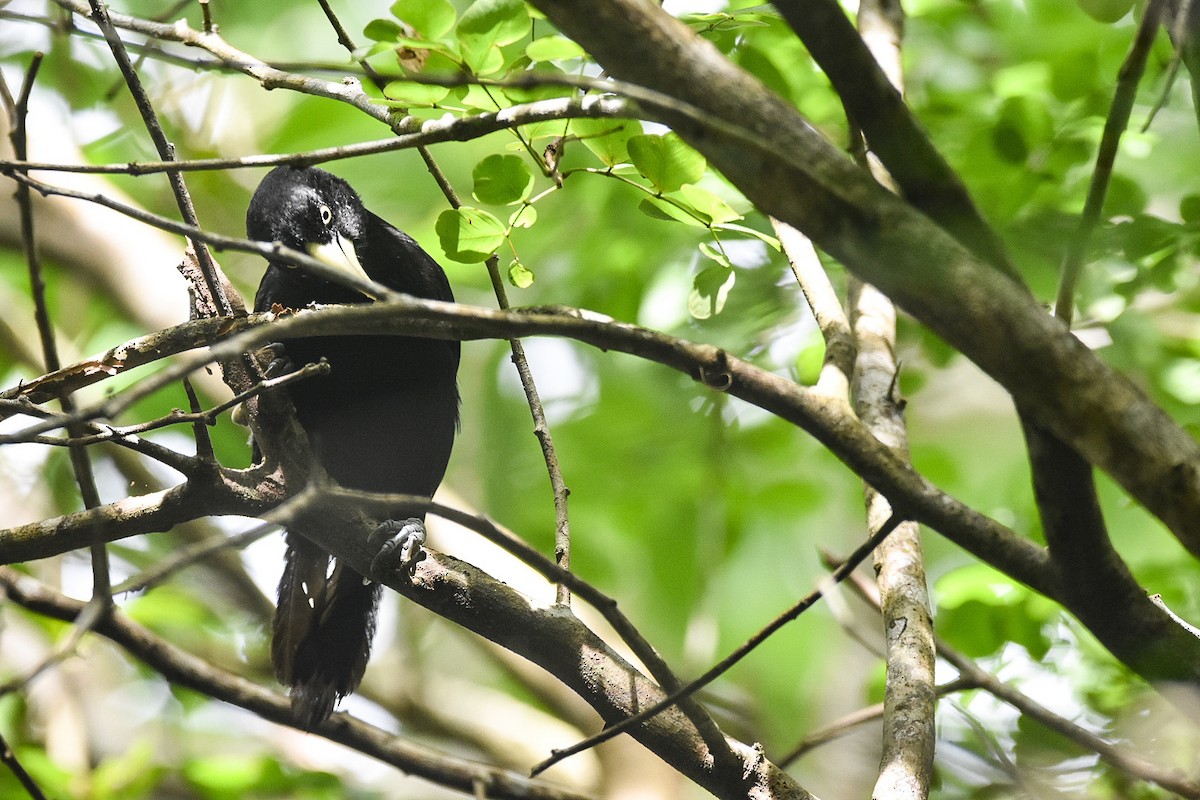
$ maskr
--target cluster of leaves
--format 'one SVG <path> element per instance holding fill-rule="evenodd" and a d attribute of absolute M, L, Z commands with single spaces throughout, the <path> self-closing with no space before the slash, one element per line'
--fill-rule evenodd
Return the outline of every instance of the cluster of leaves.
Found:
<path fill-rule="evenodd" d="M 536 204 L 576 173 L 607 176 L 624 182 L 644 195 L 637 208 L 652 218 L 705 229 L 711 237 L 699 244 L 699 254 L 710 264 L 697 272 L 687 308 L 699 320 L 721 312 L 736 279 L 735 264 L 722 245 L 722 236 L 754 237 L 779 250 L 775 238 L 740 222 L 745 218 L 734 206 L 749 207 L 731 187 L 712 176 L 701 186 L 708 171 L 705 159 L 671 132 L 645 132 L 640 122 L 582 119 L 559 125 L 526 126 L 518 135 L 518 147 L 526 155 L 488 154 L 473 167 L 473 197 L 481 206 L 512 208 L 505 221 L 490 209 L 471 205 L 446 210 L 437 218 L 436 231 L 447 258 L 464 263 L 485 262 L 507 244 L 513 252 L 506 271 L 511 284 L 526 289 L 534 281 L 534 272 L 523 263 L 511 239 L 514 229 L 530 229 L 537 221 Z M 399 67 L 406 77 L 386 84 L 382 100 L 416 114 L 496 111 L 530 99 L 562 95 L 571 90 L 546 79 L 569 74 L 590 74 L 593 65 L 576 43 L 551 30 L 536 12 L 520 0 L 486 0 L 474 3 L 459 15 L 447 0 L 400 0 L 391 7 L 392 18 L 372 20 L 363 33 L 375 43 L 358 54 L 385 70 Z M 744 25 L 761 24 L 756 15 L 699 15 L 690 21 L 700 29 L 730 33 Z M 563 151 L 572 142 L 582 142 L 592 159 L 563 158 Z"/>
<path fill-rule="evenodd" d="M 701 670 L 807 588 L 816 575 L 814 546 L 843 547 L 861 527 L 858 481 L 795 428 L 691 391 L 688 381 L 643 364 L 588 355 L 556 343 L 552 362 L 585 372 L 584 390 L 549 402 L 555 437 L 568 472 L 579 571 L 616 595 L 673 662 Z M 437 216 L 417 235 L 461 263 L 477 263 L 508 249 L 508 280 L 547 298 L 636 320 L 655 311 L 651 297 L 682 274 L 683 252 L 701 265 L 684 279 L 694 337 L 729 343 L 717 321 L 737 330 L 738 354 L 772 349 L 782 337 L 757 306 L 738 306 L 752 284 L 732 238 L 770 250 L 765 221 L 674 134 L 636 122 L 578 120 L 523 128 L 506 148 L 456 143 L 471 188 L 469 205 L 446 211 L 435 191 L 404 200 Z M 1097 25 L 1070 3 L 1030 0 L 1024 4 L 918 0 L 909 4 L 910 103 L 1008 241 L 1036 292 L 1049 297 L 1055 270 L 1081 202 L 1113 81 L 1129 39 L 1128 27 Z M 1178 95 L 1148 134 L 1130 134 L 1080 305 L 1110 336 L 1105 355 L 1140 380 L 1181 419 L 1192 419 L 1200 389 L 1200 348 L 1191 334 L 1200 306 L 1193 270 L 1200 216 L 1188 179 L 1200 169 L 1188 101 Z M 357 53 L 390 79 L 378 99 L 421 118 L 487 112 L 576 90 L 529 80 L 593 74 L 589 58 L 518 0 L 479 0 L 462 9 L 446 0 L 400 0 L 364 31 L 372 43 Z M 1069 691 L 1079 706 L 1114 728 L 1137 684 L 1047 602 L 989 570 L 964 564 L 961 553 L 930 536 L 939 634 L 1020 686 L 1068 674 L 1061 648 L 1078 646 L 1087 669 Z M 465 347 L 464 428 L 450 482 L 500 519 L 549 548 L 544 472 L 527 432 L 528 410 L 503 378 L 504 348 Z M 914 462 L 941 486 L 1033 537 L 1038 533 L 1019 441 L 1010 419 L 972 408 L 968 422 L 944 423 L 965 398 L 941 402 L 935 392 L 913 398 Z M 774 640 L 721 686 L 770 751 L 820 720 L 809 685 L 875 700 L 855 679 L 861 653 L 837 650 L 832 622 L 815 614 Z M 835 142 L 846 137 L 841 105 L 790 30 L 768 7 L 686 16 L 693 29 L 800 109 Z M 272 757 L 187 756 L 178 774 L 195 796 L 340 796 L 334 778 L 284 771 Z M 1155 524 L 1104 485 L 1105 507 L 1140 579 L 1189 617 L 1200 607 L 1196 577 L 1155 534 Z M 136 753 L 106 761 L 87 789 L 46 757 L 33 731 L 18 749 L 46 788 L 62 796 L 145 796 L 165 772 Z M 80 351 L 93 352 L 117 343 L 138 329 L 51 264 L 52 305 Z M 256 634 L 229 633 L 204 611 L 212 593 L 189 595 L 157 588 L 131 610 L 145 623 L 201 649 Z M 85 68 L 65 57 L 49 61 L 44 84 L 88 110 L 117 80 L 110 68 L 94 69 L 82 99 L 72 81 Z M 903 381 L 919 374 L 933 382 L 951 355 L 946 347 L 908 327 Z M 312 100 L 296 100 L 290 116 L 273 148 L 286 152 L 310 146 Z M 1006 741 L 1035 742 L 1030 723 L 969 707 Z M 242 210 L 229 190 L 192 176 L 202 208 Z M 45 481 L 58 491 L 60 511 L 78 507 L 61 451 Z M 151 538 L 144 548 L 113 548 L 121 564 L 154 563 L 172 543 Z M 96 144 L 98 161 L 140 158 L 127 134 Z M 15 253 L 0 259 L 0 282 L 23 293 L 23 260 Z M 985 756 L 996 748 L 982 737 L 947 723 L 945 736 Z M 986 796 L 982 773 L 957 778 L 944 797 Z M 1043 747 L 1006 754 L 1059 780 L 1058 761 L 1047 767 Z M 427 646 L 428 669 L 470 673 L 463 665 Z M 375 208 L 389 193 L 376 182 L 354 181 Z M 183 402 L 177 395 L 134 410 L 146 418 Z M 225 34 L 248 37 L 237 18 L 249 9 L 229 9 Z M 782 272 L 778 258 L 754 276 L 771 286 Z M 208 146 L 179 136 L 183 154 Z M 244 433 L 226 436 L 246 459 Z M 351 113 L 322 104 L 323 120 Z M 18 367 L 0 347 L 6 373 Z M 1156 99 L 1148 89 L 1138 113 Z M 148 206 L 157 197 L 137 185 Z"/>

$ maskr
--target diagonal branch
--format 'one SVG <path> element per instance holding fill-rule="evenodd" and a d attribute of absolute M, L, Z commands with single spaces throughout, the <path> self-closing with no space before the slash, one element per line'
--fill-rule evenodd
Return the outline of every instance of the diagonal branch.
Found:
<path fill-rule="evenodd" d="M 681 23 L 653 5 L 630 0 L 600 2 L 532 0 L 558 27 L 589 50 L 615 77 L 678 96 L 728 125 L 737 124 L 753 136 L 729 137 L 721 126 L 699 126 L 690 118 L 673 119 L 674 128 L 732 181 L 759 209 L 799 228 L 860 278 L 874 285 L 981 367 L 1011 394 L 1019 408 L 1110 475 L 1165 524 L 1192 554 L 1200 555 L 1200 445 L 1128 380 L 1109 367 L 1044 310 L 1026 288 L 978 258 L 918 210 L 880 188 L 826 141 L 791 107 Z"/>
<path fill-rule="evenodd" d="M 469 792 L 477 782 L 487 787 L 490 797 L 524 800 L 587 800 L 587 796 L 509 772 L 441 753 L 414 744 L 409 738 L 397 736 L 343 714 L 337 714 L 313 732 L 437 784 Z M 175 646 L 117 612 L 108 617 L 94 629 L 163 675 L 167 680 L 243 708 L 279 724 L 296 726 L 288 698 L 219 668 Z M 9 568 L 0 568 L 0 588 L 9 600 L 33 612 L 64 621 L 75 620 L 84 606 Z"/>
<path fill-rule="evenodd" d="M 721 388 L 808 431 L 855 472 L 913 518 L 935 528 L 968 551 L 1050 597 L 1059 596 L 1056 577 L 1043 550 L 937 489 L 859 424 L 844 401 L 831 400 L 708 345 L 698 344 L 577 310 L 541 311 L 503 311 L 402 297 L 357 307 L 328 307 L 271 321 L 270 315 L 257 314 L 237 324 L 236 333 L 218 342 L 202 337 L 215 332 L 198 326 L 190 330 L 198 336 L 192 346 L 211 345 L 210 351 L 180 356 L 173 364 L 114 397 L 81 410 L 81 418 L 113 417 L 145 396 L 216 359 L 226 358 L 287 336 L 323 334 L 385 333 L 471 339 L 540 335 L 564 336 L 602 349 L 619 351 L 646 358 Z M 0 531 L 0 561 L 9 560 L 4 533 Z M 62 424 L 41 423 L 43 433 Z M 185 339 L 175 339 L 176 346 L 185 347 Z"/>

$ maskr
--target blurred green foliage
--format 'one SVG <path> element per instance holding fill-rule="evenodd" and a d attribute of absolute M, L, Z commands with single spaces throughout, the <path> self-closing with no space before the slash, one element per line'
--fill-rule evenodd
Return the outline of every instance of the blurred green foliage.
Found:
<path fill-rule="evenodd" d="M 575 120 L 431 148 L 466 207 L 451 209 L 416 153 L 405 151 L 327 165 L 355 185 L 371 209 L 409 232 L 444 263 L 461 302 L 495 305 L 483 260 L 499 254 L 514 305 L 575 305 L 714 345 L 792 378 L 814 380 L 822 344 L 765 219 L 673 133 L 637 121 Z M 526 343 L 570 492 L 574 568 L 613 597 L 684 676 L 702 671 L 811 589 L 822 573 L 818 550 L 846 553 L 863 537 L 860 481 L 796 428 L 657 366 L 564 341 Z M 907 5 L 907 98 L 1007 244 L 1037 296 L 1052 300 L 1059 262 L 1075 227 L 1115 79 L 1131 37 L 1131 19 L 1104 24 L 1060 0 L 915 0 Z M 1182 78 L 1148 131 L 1129 131 L 1079 299 L 1080 324 L 1101 352 L 1186 425 L 1200 424 L 1200 298 L 1195 267 L 1200 248 L 1200 146 Z M 362 57 L 391 79 L 373 90 L 381 102 L 427 119 L 495 110 L 538 97 L 571 95 L 565 86 L 509 88 L 411 83 L 402 75 L 592 75 L 594 68 L 579 49 L 519 0 L 401 0 L 344 9 Z M 58 797 L 149 797 L 159 789 L 198 798 L 374 796 L 350 775 L 300 769 L 248 732 L 212 731 L 199 698 L 182 691 L 164 700 L 157 731 L 171 743 L 135 744 L 121 755 L 97 747 L 90 769 L 57 765 L 24 702 L 0 700 L 3 731 L 45 790 Z M 939 634 L 1019 687 L 1059 686 L 1060 707 L 1116 734 L 1143 689 L 1054 606 L 930 534 L 926 539 Z M 998 390 L 928 333 L 902 318 L 900 343 L 915 465 L 942 488 L 1032 539 L 1041 537 L 1012 408 Z M 819 605 L 718 682 L 712 693 L 732 730 L 776 754 L 841 712 L 874 698 L 879 661 L 844 635 L 827 607 Z M 386 136 L 386 129 L 348 106 L 282 91 L 262 92 L 244 77 L 172 67 L 150 57 L 142 70 L 181 158 L 299 151 Z M 505 343 L 475 342 L 464 347 L 462 431 L 446 484 L 462 502 L 508 525 L 546 552 L 553 551 L 554 512 L 541 455 Z M 36 99 L 61 110 L 90 162 L 153 159 L 139 119 L 100 42 L 54 33 L 27 19 L 6 19 L 0 29 L 0 67 L 13 87 L 36 47 L 48 51 Z M 940 766 L 940 798 L 1009 796 L 1004 759 L 1068 796 L 1115 790 L 1122 780 L 1018 715 L 968 696 L 940 718 L 943 749 L 970 755 Z M 682 16 L 698 33 L 787 99 L 837 143 L 847 138 L 840 103 L 792 33 L 768 6 L 739 0 Z M 193 651 L 217 654 L 265 681 L 263 629 L 250 618 L 233 617 L 201 583 L 182 578 L 123 603 L 135 619 Z M 262 58 L 352 66 L 317 8 L 211 1 L 226 39 Z M 1149 517 L 1103 480 L 1101 493 L 1116 542 L 1142 582 L 1185 618 L 1200 619 L 1199 571 Z M 51 309 L 70 358 L 106 349 L 144 331 L 122 299 L 65 264 L 50 262 L 46 271 Z M 456 633 L 405 606 L 398 639 L 424 667 L 512 688 L 485 657 L 464 655 Z M 31 343 L 25 264 L 17 250 L 0 251 L 0 296 L 7 328 L 0 366 L 5 387 L 42 372 L 16 345 Z M 238 234 L 258 169 L 187 174 L 204 226 Z M 49 498 L 29 497 L 33 516 L 74 510 L 80 504 L 64 454 L 30 460 Z M 812 790 L 868 783 L 875 762 L 864 757 L 854 778 L 807 758 L 797 770 Z M 1170 44 L 1160 35 L 1133 116 L 1139 127 L 1163 91 Z M 158 214 L 175 214 L 164 178 L 112 178 L 112 184 Z M 174 540 L 151 537 L 113 549 L 120 570 L 131 571 L 165 555 Z M 210 431 L 223 463 L 242 467 L 250 458 L 245 431 L 224 420 Z M 251 298 L 263 264 L 240 254 L 217 254 L 237 288 Z M 139 402 L 122 421 L 151 419 L 187 403 L 178 387 Z M 108 455 L 97 454 L 110 500 L 131 480 Z M 113 684 L 154 684 L 154 675 L 113 667 Z M 63 630 L 6 608 L 49 641 Z M 152 17 L 166 4 L 139 0 L 123 10 Z M 550 175 L 539 156 L 551 142 L 562 148 Z M 11 775 L 0 770 L 0 795 L 18 791 Z M 153 437 L 185 449 L 184 431 Z M 868 612 L 848 601 L 861 626 L 876 624 Z M 199 28 L 199 12 L 191 6 L 175 11 Z M 256 576 L 268 592 L 275 575 Z"/>

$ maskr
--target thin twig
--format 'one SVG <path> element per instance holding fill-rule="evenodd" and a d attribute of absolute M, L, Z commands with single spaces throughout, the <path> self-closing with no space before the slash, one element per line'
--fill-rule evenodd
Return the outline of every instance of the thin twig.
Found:
<path fill-rule="evenodd" d="M 174 145 L 168 140 L 150 100 L 120 38 L 109 17 L 107 9 L 101 0 L 89 0 L 92 21 L 97 25 L 107 41 L 115 61 L 124 78 L 160 159 L 172 162 L 175 158 Z M 208 293 L 216 303 L 221 316 L 233 315 L 233 308 L 225 293 L 223 281 L 217 266 L 203 241 L 193 239 L 191 243 L 196 254 Z M 182 175 L 177 172 L 172 172 L 167 175 L 184 223 L 199 228 L 198 218 Z"/>
<path fill-rule="evenodd" d="M 330 366 L 323 360 L 318 363 L 311 363 L 279 377 L 261 380 L 246 390 L 207 410 L 199 407 L 197 398 L 189 391 L 189 399 L 195 403 L 190 413 L 177 409 L 161 417 L 132 425 L 115 426 L 109 425 L 95 425 L 93 430 L 64 438 L 57 438 L 38 435 L 27 435 L 22 431 L 0 435 L 0 444 L 32 443 L 63 447 L 89 446 L 107 442 L 121 444 L 142 434 L 174 425 L 185 424 L 197 425 L 204 429 L 214 424 L 222 413 L 267 390 L 282 387 L 298 381 L 328 373 Z M 66 421 L 67 417 L 54 415 L 31 404 L 20 401 L 0 400 L 0 411 L 11 404 L 18 413 Z M 197 457 L 212 459 L 211 442 L 208 447 L 199 447 Z M 191 383 L 184 377 L 185 387 Z"/>
<path fill-rule="evenodd" d="M 372 298 L 383 299 L 398 294 L 379 283 L 361 278 L 331 267 L 305 253 L 288 248 L 279 243 L 260 242 L 212 233 L 197 227 L 120 202 L 101 194 L 80 192 L 43 183 L 22 174 L 14 173 L 9 176 L 16 182 L 24 184 L 46 196 L 62 196 L 94 203 L 115 210 L 132 218 L 157 228 L 211 244 L 218 248 L 254 253 L 270 261 L 292 264 L 323 279 L 354 289 Z"/>
<path fill-rule="evenodd" d="M 62 412 L 55 412 L 22 399 L 18 400 L 0 400 L 0 416 L 24 415 L 44 420 L 54 420 L 57 427 L 68 428 L 72 425 L 80 426 L 76 429 L 77 437 L 63 438 L 29 434 L 23 431 L 12 434 L 0 435 L 0 445 L 19 443 L 30 443 L 54 446 L 93 444 L 87 440 L 89 436 L 97 436 L 116 445 L 141 454 L 176 470 L 186 476 L 194 473 L 197 466 L 197 458 L 176 451 L 152 441 L 139 437 L 112 437 L 111 427 L 96 423 L 74 420 Z"/>
<path fill-rule="evenodd" d="M 20 762 L 4 737 L 0 734 L 0 762 L 8 766 L 21 785 L 29 795 L 32 800 L 48 800 L 36 782 Z"/>
<path fill-rule="evenodd" d="M 1165 0 L 1149 0 L 1145 7 L 1140 24 L 1125 60 L 1119 71 L 1116 89 L 1105 124 L 1087 197 L 1074 235 L 1070 240 L 1060 270 L 1060 280 L 1055 305 L 1055 315 L 1069 326 L 1072 322 L 1076 287 L 1081 276 L 1092 234 L 1099 222 L 1111 178 L 1120 140 L 1128 124 L 1139 82 L 1141 78 L 1165 8 Z"/>
<path fill-rule="evenodd" d="M 678 693 L 674 693 L 640 712 L 607 727 L 599 733 L 570 747 L 558 750 L 531 770 L 531 775 L 535 776 L 564 759 L 614 738 L 649 719 L 703 688 L 725 673 L 786 624 L 794 620 L 819 600 L 828 589 L 845 579 L 905 518 L 895 513 L 878 531 L 872 534 L 816 589 L 796 604 L 773 620 L 727 657 L 696 679 L 690 682 Z"/>
<path fill-rule="evenodd" d="M 848 734 L 861 725 L 883 717 L 884 713 L 884 703 L 878 703 L 855 710 L 847 714 L 824 727 L 810 733 L 781 758 L 772 760 L 782 768 L 787 768 L 813 750 Z M 961 677 L 935 687 L 935 692 L 938 697 L 978 687 Z"/>
<path fill-rule="evenodd" d="M 44 275 L 35 237 L 33 205 L 28 186 L 23 186 L 17 197 L 23 246 L 27 262 L 36 321 L 46 369 L 53 372 L 61 367 L 47 301 Z M 90 546 L 93 585 L 88 620 L 93 622 L 103 616 L 111 605 L 111 582 L 107 549 L 102 542 Z M 13 122 L 11 138 L 16 156 L 21 159 L 27 158 L 27 121 L 28 101 L 44 54 L 35 53 L 15 105 L 11 110 Z M 93 509 L 102 505 L 89 454 L 84 447 L 72 446 L 69 452 L 73 471 L 85 509 Z M 74 416 L 78 409 L 71 394 L 65 391 L 58 399 L 65 415 Z M 74 437 L 79 431 L 78 422 L 68 426 L 68 435 Z M 82 636 L 83 630 L 75 630 L 71 638 L 76 641 Z"/>
<path fill-rule="evenodd" d="M 280 529 L 277 522 L 268 522 L 231 536 L 220 534 L 192 545 L 175 550 L 168 556 L 159 560 L 151 567 L 117 585 L 112 589 L 115 595 L 142 591 L 164 583 L 168 578 L 191 566 L 226 550 L 243 548 Z"/>
<path fill-rule="evenodd" d="M 92 174 L 120 174 L 138 176 L 158 173 L 220 170 L 271 167 L 287 164 L 308 165 L 390 152 L 451 141 L 466 141 L 525 125 L 576 118 L 638 118 L 640 110 L 628 101 L 615 97 L 588 96 L 580 98 L 554 98 L 511 106 L 496 112 L 486 112 L 459 118 L 446 118 L 424 122 L 419 131 L 404 132 L 391 137 L 293 153 L 268 155 L 257 154 L 231 158 L 215 158 L 172 161 L 137 161 L 109 164 L 71 164 L 0 159 L 0 173 L 46 171 Z"/>

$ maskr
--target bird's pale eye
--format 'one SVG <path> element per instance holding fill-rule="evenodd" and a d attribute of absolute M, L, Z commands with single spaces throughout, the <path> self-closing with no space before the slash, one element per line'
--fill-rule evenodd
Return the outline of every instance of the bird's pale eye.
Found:
<path fill-rule="evenodd" d="M 332 210 L 326 205 L 322 204 L 319 209 L 320 218 L 323 225 L 329 226 L 332 221 Z"/>

